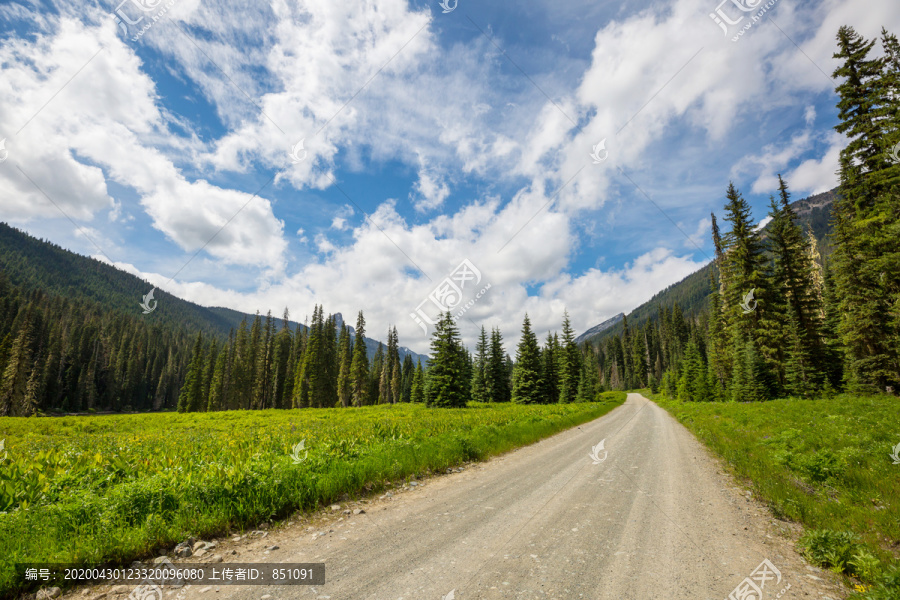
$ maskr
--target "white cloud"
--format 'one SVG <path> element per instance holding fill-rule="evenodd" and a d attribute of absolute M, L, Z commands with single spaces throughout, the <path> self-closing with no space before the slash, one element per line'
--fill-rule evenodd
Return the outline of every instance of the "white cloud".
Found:
<path fill-rule="evenodd" d="M 807 159 L 787 174 L 786 179 L 789 183 L 796 197 L 800 194 L 817 194 L 834 188 L 839 182 L 838 172 L 839 168 L 840 151 L 846 145 L 846 140 L 842 135 L 832 132 L 826 137 L 827 149 L 824 155 L 818 159 Z"/>
<path fill-rule="evenodd" d="M 409 197 L 415 208 L 418 212 L 423 212 L 435 209 L 441 206 L 450 193 L 449 187 L 443 182 L 439 176 L 422 164 L 418 174 L 418 181 L 414 184 L 414 188 Z"/>
<path fill-rule="evenodd" d="M 182 249 L 190 251 L 202 249 L 227 263 L 260 265 L 277 271 L 282 266 L 285 243 L 282 237 L 282 222 L 274 217 L 269 201 L 238 190 L 221 188 L 202 180 L 189 182 L 173 164 L 190 153 L 195 142 L 169 133 L 167 118 L 159 108 L 156 89 L 131 48 L 116 37 L 115 25 L 104 13 L 101 25 L 88 25 L 64 15 L 49 26 L 52 32 L 34 39 L 14 39 L 0 54 L 4 78 L 14 83 L 0 92 L 0 127 L 6 132 L 28 124 L 19 134 L 9 137 L 8 146 L 18 168 L 0 171 L 0 218 L 22 221 L 65 216 L 88 222 L 100 211 L 109 210 L 109 220 L 115 223 L 123 207 L 109 196 L 107 184 L 110 180 L 138 191 L 141 204 L 157 228 Z M 28 123 L 34 110 L 47 103 Z M 232 219 L 240 211 L 241 219 Z"/>
<path fill-rule="evenodd" d="M 706 240 L 707 232 L 709 232 L 711 228 L 711 218 L 704 217 L 698 221 L 695 232 L 686 239 L 684 244 L 685 248 L 694 249 L 702 246 Z"/>
<path fill-rule="evenodd" d="M 815 120 L 816 116 L 816 110 L 814 105 L 809 105 L 805 108 L 804 115 L 804 120 L 807 126 L 809 126 L 813 124 Z"/>
<path fill-rule="evenodd" d="M 765 146 L 759 154 L 746 156 L 742 159 L 732 168 L 731 177 L 735 178 L 747 175 L 757 174 L 751 188 L 752 193 L 770 193 L 777 189 L 778 185 L 777 175 L 784 172 L 790 163 L 810 149 L 814 141 L 812 132 L 808 129 L 797 133 L 785 144 L 774 143 Z"/>

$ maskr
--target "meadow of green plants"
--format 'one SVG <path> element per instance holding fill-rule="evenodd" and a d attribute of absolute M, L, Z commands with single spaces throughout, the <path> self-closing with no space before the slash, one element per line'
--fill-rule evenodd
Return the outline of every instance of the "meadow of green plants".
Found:
<path fill-rule="evenodd" d="M 5 449 L 0 451 L 0 596 L 9 596 L 24 586 L 14 575 L 14 564 L 40 562 L 93 564 L 128 561 L 149 556 L 190 536 L 208 536 L 249 527 L 259 522 L 329 503 L 346 494 L 356 496 L 403 478 L 444 469 L 464 461 L 480 459 L 524 445 L 605 414 L 624 401 L 624 394 L 602 402 L 555 405 L 471 404 L 465 409 L 434 409 L 412 403 L 346 410 L 314 409 L 177 413 L 51 418 L 0 418 L 0 440 L 5 440 Z M 293 450 L 302 441 L 304 450 Z"/>
<path fill-rule="evenodd" d="M 897 563 L 900 552 L 900 465 L 892 464 L 892 448 L 900 443 L 900 402 L 893 396 L 862 397 L 845 394 L 814 400 L 789 399 L 746 403 L 680 402 L 666 399 L 662 394 L 647 394 L 671 413 L 709 447 L 725 459 L 738 477 L 749 480 L 756 494 L 768 503 L 777 516 L 802 523 L 808 530 L 799 543 L 810 561 L 855 578 L 857 597 L 869 600 L 900 599 L 900 570 Z"/>

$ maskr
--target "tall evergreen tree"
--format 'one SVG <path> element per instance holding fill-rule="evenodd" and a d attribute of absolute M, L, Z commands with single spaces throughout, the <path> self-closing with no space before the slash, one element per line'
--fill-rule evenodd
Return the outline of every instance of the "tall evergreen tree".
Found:
<path fill-rule="evenodd" d="M 381 388 L 385 373 L 387 369 L 385 348 L 382 342 L 379 342 L 375 354 L 373 358 L 370 385 L 370 396 L 375 404 L 381 404 L 385 402 L 384 396 L 382 395 Z"/>
<path fill-rule="evenodd" d="M 748 348 L 752 349 L 753 361 L 760 356 L 760 340 L 763 336 L 762 316 L 768 308 L 765 286 L 767 273 L 763 242 L 759 231 L 752 219 L 750 206 L 731 182 L 730 182 L 726 194 L 725 219 L 732 228 L 723 238 L 724 258 L 721 276 L 725 281 L 724 289 L 725 321 L 731 348 L 732 363 L 738 368 L 738 353 L 742 356 L 748 355 Z M 754 363 L 754 374 L 758 369 L 758 364 Z"/>
<path fill-rule="evenodd" d="M 228 356 L 227 347 L 219 353 L 214 369 L 206 410 L 211 411 L 223 410 L 224 406 L 225 390 L 225 370 Z"/>
<path fill-rule="evenodd" d="M 421 403 L 425 401 L 425 382 L 424 371 L 422 366 L 421 359 L 419 359 L 416 366 L 411 389 L 411 401 L 415 403 Z"/>
<path fill-rule="evenodd" d="M 633 338 L 632 353 L 633 375 L 634 379 L 633 383 L 634 387 L 640 388 L 647 387 L 649 370 L 648 357 L 645 333 L 637 329 Z"/>
<path fill-rule="evenodd" d="M 485 402 L 489 401 L 486 372 L 488 368 L 489 356 L 489 349 L 487 337 L 484 326 L 482 325 L 479 339 L 476 345 L 476 353 L 473 366 L 473 371 L 471 391 L 472 400 L 479 402 Z"/>
<path fill-rule="evenodd" d="M 402 384 L 401 365 L 399 361 L 394 360 L 393 371 L 391 381 L 391 392 L 392 402 L 396 403 L 401 401 Z"/>
<path fill-rule="evenodd" d="M 463 368 L 460 349 L 461 345 L 458 332 L 449 310 L 441 318 L 432 337 L 430 366 L 427 373 L 425 395 L 426 404 L 431 407 L 464 407 L 467 401 L 468 387 L 463 375 Z"/>
<path fill-rule="evenodd" d="M 869 58 L 874 41 L 867 41 L 850 27 L 842 27 L 837 34 L 838 52 L 833 56 L 843 61 L 833 74 L 843 80 L 837 88 L 840 123 L 835 128 L 850 140 L 840 155 L 840 193 L 833 210 L 835 250 L 833 260 L 833 273 L 840 321 L 838 329 L 845 352 L 845 373 L 847 384 L 854 388 L 896 386 L 900 383 L 900 319 L 896 318 L 900 288 L 900 256 L 896 234 L 898 218 L 896 190 L 900 167 L 888 157 L 889 143 L 897 137 L 898 124 L 889 117 L 897 110 L 897 75 L 896 46 L 885 31 L 883 36 L 886 53 L 884 58 Z"/>
<path fill-rule="evenodd" d="M 508 373 L 506 368 L 505 359 L 505 353 L 502 343 L 502 335 L 499 328 L 493 328 L 491 333 L 490 350 L 487 366 L 485 371 L 488 397 L 490 402 L 510 402 L 511 396 Z"/>
<path fill-rule="evenodd" d="M 379 386 L 379 404 L 393 404 L 392 389 L 391 385 L 393 370 L 393 366 L 392 345 L 393 341 L 391 328 L 388 329 L 388 346 L 382 357 Z"/>
<path fill-rule="evenodd" d="M 592 344 L 586 342 L 582 355 L 582 376 L 580 380 L 577 395 L 577 402 L 593 402 L 601 390 L 600 385 L 597 358 Z"/>
<path fill-rule="evenodd" d="M 540 351 L 536 336 L 532 330 L 530 320 L 526 312 L 523 323 L 520 341 L 517 348 L 515 365 L 513 370 L 511 398 L 513 402 L 524 404 L 535 404 L 542 402 L 543 383 L 541 377 L 541 368 Z"/>
<path fill-rule="evenodd" d="M 567 311 L 565 311 L 562 327 L 562 338 L 559 353 L 559 402 L 568 403 L 575 401 L 581 376 L 582 361 L 580 352 L 575 342 L 575 337 Z"/>
<path fill-rule="evenodd" d="M 402 382 L 401 401 L 407 403 L 411 402 L 412 388 L 413 382 L 415 375 L 415 365 L 414 365 L 411 354 L 407 354 L 404 358 L 401 373 Z"/>
<path fill-rule="evenodd" d="M 350 406 L 352 394 L 352 381 L 351 376 L 352 350 L 349 331 L 346 325 L 342 322 L 338 344 L 340 360 L 338 380 L 338 395 L 341 406 L 346 407 Z"/>
<path fill-rule="evenodd" d="M 178 412 L 193 412 L 198 410 L 201 401 L 202 383 L 203 360 L 204 356 L 202 341 L 202 333 L 198 333 L 192 353 L 191 361 L 185 381 L 178 399 L 178 404 L 177 408 Z"/>
<path fill-rule="evenodd" d="M 544 385 L 543 402 L 550 404 L 556 404 L 559 400 L 559 386 L 558 365 L 559 343 L 557 335 L 548 333 L 547 339 L 541 354 L 542 366 L 542 380 Z"/>
<path fill-rule="evenodd" d="M 351 397 L 353 406 L 364 406 L 369 404 L 369 364 L 366 351 L 365 338 L 365 320 L 362 311 L 359 311 L 357 319 L 355 331 L 356 335 L 351 366 Z"/>
<path fill-rule="evenodd" d="M 272 365 L 273 372 L 272 377 L 273 382 L 272 391 L 272 406 L 276 408 L 285 408 L 286 383 L 290 372 L 289 370 L 293 337 L 289 321 L 289 310 L 285 308 L 283 315 L 281 328 L 274 338 L 273 346 L 274 346 Z"/>
<path fill-rule="evenodd" d="M 807 396 L 820 389 L 825 375 L 820 369 L 825 363 L 824 343 L 821 320 L 823 309 L 815 278 L 818 273 L 818 266 L 812 262 L 807 240 L 796 220 L 796 215 L 790 205 L 787 185 L 779 174 L 779 204 L 772 207 L 769 239 L 774 263 L 771 286 L 774 298 L 770 330 L 778 331 L 771 343 L 778 347 L 770 353 L 779 359 L 779 370 L 784 369 L 789 391 L 793 394 Z M 787 322 L 791 343 L 785 344 L 783 330 Z M 789 375 L 786 371 L 789 367 L 795 369 Z"/>

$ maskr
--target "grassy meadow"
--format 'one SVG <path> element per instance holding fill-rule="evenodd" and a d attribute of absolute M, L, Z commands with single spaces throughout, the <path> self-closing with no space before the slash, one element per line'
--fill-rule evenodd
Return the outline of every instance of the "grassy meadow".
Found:
<path fill-rule="evenodd" d="M 669 400 L 660 394 L 647 394 L 672 414 L 712 450 L 726 460 L 735 475 L 750 482 L 755 493 L 769 505 L 776 516 L 801 523 L 807 530 L 799 544 L 810 561 L 852 577 L 859 598 L 870 600 L 900 599 L 900 465 L 893 464 L 892 448 L 900 443 L 900 402 L 892 396 L 859 397 L 846 394 L 815 400 L 783 399 L 766 402 L 730 403 L 680 402 Z"/>
<path fill-rule="evenodd" d="M 0 454 L 0 596 L 8 597 L 23 587 L 14 577 L 14 564 L 24 562 L 97 564 L 108 561 L 122 563 L 152 555 L 190 536 L 209 536 L 250 527 L 258 523 L 330 503 L 345 494 L 358 496 L 411 476 L 421 476 L 469 460 L 481 459 L 530 443 L 605 414 L 625 401 L 625 393 L 608 395 L 596 403 L 554 405 L 472 404 L 464 409 L 431 409 L 413 403 L 355 409 L 316 409 L 137 414 L 127 415 L 0 419 L 0 439 L 6 442 Z"/>

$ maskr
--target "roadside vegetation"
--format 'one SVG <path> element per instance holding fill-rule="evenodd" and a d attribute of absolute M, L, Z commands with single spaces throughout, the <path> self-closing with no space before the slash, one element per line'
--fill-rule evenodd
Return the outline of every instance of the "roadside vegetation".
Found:
<path fill-rule="evenodd" d="M 897 398 L 886 395 L 860 397 L 846 394 L 812 400 L 791 398 L 764 402 L 684 402 L 668 399 L 662 394 L 648 394 L 729 464 L 736 477 L 749 481 L 755 494 L 769 505 L 777 517 L 802 523 L 808 529 L 798 544 L 810 562 L 850 577 L 860 600 L 900 599 L 900 467 L 890 456 L 900 441 Z"/>
<path fill-rule="evenodd" d="M 340 411 L 329 409 L 230 411 L 201 414 L 176 413 L 56 418 L 7 418 L 0 421 L 0 440 L 5 440 L 0 465 L 0 598 L 22 590 L 24 582 L 13 573 L 15 563 L 123 563 L 152 555 L 192 536 L 204 537 L 247 528 L 264 521 L 331 503 L 346 494 L 353 497 L 377 490 L 397 480 L 437 472 L 465 461 L 478 460 L 522 446 L 601 416 L 624 402 L 624 394 L 604 402 L 527 406 L 512 404 L 471 404 L 465 409 L 430 409 L 415 403 Z"/>

